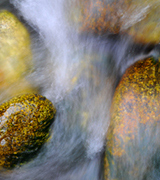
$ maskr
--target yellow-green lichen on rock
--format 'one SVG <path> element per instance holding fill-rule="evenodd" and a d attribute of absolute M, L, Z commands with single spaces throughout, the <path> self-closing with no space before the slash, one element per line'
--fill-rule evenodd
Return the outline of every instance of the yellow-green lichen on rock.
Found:
<path fill-rule="evenodd" d="M 7 101 L 0 105 L 0 163 L 0 167 L 10 168 L 14 167 L 17 163 L 19 165 L 35 155 L 35 154 L 41 147 L 48 138 L 49 136 L 49 128 L 53 121 L 56 111 L 52 103 L 47 99 L 43 96 L 35 94 L 23 94 L 25 95 L 20 95 L 13 98 Z"/>
<path fill-rule="evenodd" d="M 158 157 L 155 153 L 159 150 L 160 146 L 159 138 L 160 134 L 160 68 L 160 62 L 153 58 L 149 58 L 144 60 L 140 60 L 129 68 L 124 75 L 117 88 L 115 93 L 111 108 L 111 121 L 107 136 L 106 150 L 105 163 L 105 180 L 141 179 L 141 176 L 148 172 L 152 168 L 152 164 L 153 156 Z"/>
<path fill-rule="evenodd" d="M 30 84 L 25 78 L 25 77 L 30 70 L 31 72 L 32 66 L 32 61 L 31 42 L 29 33 L 26 28 L 18 19 L 16 19 L 18 18 L 8 11 L 4 10 L 1 10 L 0 13 L 0 65 L 1 63 L 0 70 L 0 101 L 4 100 L 18 94 L 34 92 L 34 91 Z"/>

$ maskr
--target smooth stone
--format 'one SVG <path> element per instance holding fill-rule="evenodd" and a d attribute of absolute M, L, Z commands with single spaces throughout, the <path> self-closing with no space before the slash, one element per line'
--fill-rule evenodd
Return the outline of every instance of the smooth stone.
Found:
<path fill-rule="evenodd" d="M 36 91 L 31 85 L 27 79 L 25 78 L 33 68 L 32 56 L 31 47 L 31 42 L 29 33 L 24 25 L 11 13 L 9 11 L 3 10 L 4 11 L 0 11 L 0 65 L 1 63 L 0 70 L 0 100 L 1 102 L 18 94 L 34 92 L 36 92 Z"/>
<path fill-rule="evenodd" d="M 46 141 L 49 137 L 49 128 L 53 121 L 55 116 L 56 111 L 55 108 L 51 102 L 43 96 L 35 94 L 25 94 L 23 95 L 17 96 L 4 103 L 0 105 L 0 158 L 1 156 L 0 162 L 0 166 L 7 168 L 12 168 L 16 166 L 16 165 L 20 165 L 36 155 L 36 153 Z"/>
<path fill-rule="evenodd" d="M 160 143 L 159 139 L 160 133 L 160 68 L 160 62 L 155 60 L 154 58 L 150 58 L 138 61 L 135 64 L 128 68 L 118 86 L 114 95 L 111 108 L 111 120 L 107 136 L 106 148 L 105 163 L 104 170 L 105 168 L 105 179 L 107 180 L 120 179 L 126 180 L 142 179 L 145 177 L 149 177 L 146 173 L 152 173 L 151 170 L 153 170 L 155 161 L 159 160 L 159 155 Z"/>
<path fill-rule="evenodd" d="M 116 1 L 116 0 L 111 1 L 101 0 L 76 0 L 72 5 L 72 11 L 67 13 L 70 13 L 69 20 L 71 21 L 71 25 L 75 27 L 80 33 L 87 33 L 96 35 L 113 34 L 119 34 L 117 33 L 127 34 L 131 35 L 136 42 L 145 43 L 160 43 L 160 31 L 159 12 L 160 2 L 157 0 L 151 0 L 153 1 L 145 0 L 140 1 L 136 0 L 132 0 L 128 1 L 124 0 L 120 0 Z"/>
<path fill-rule="evenodd" d="M 130 28 L 129 27 L 128 34 L 130 34 L 136 42 L 141 43 L 151 43 L 156 44 L 160 42 L 160 25 L 159 16 L 160 2 L 159 4 L 158 2 L 154 4 L 148 9 L 146 14 L 142 20 L 138 22 Z"/>

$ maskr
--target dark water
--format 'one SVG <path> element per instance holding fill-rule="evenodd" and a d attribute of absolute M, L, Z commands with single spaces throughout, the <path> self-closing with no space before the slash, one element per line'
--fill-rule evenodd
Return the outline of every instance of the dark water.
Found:
<path fill-rule="evenodd" d="M 149 44 L 144 45 L 133 42 L 133 39 L 127 35 L 112 35 L 94 36 L 90 34 L 81 34 L 77 33 L 78 26 L 68 23 L 67 16 L 71 11 L 73 0 L 61 0 L 56 1 L 50 0 L 12 0 L 15 7 L 7 1 L 1 0 L 0 5 L 1 9 L 8 9 L 17 15 L 26 25 L 30 31 L 32 39 L 32 47 L 34 56 L 35 70 L 30 76 L 34 84 L 40 89 L 40 93 L 50 99 L 57 108 L 57 115 L 52 128 L 51 140 L 44 145 L 36 158 L 24 165 L 13 170 L 5 172 L 1 172 L 0 179 L 5 180 L 97 180 L 103 180 L 103 161 L 105 145 L 105 137 L 109 124 L 109 114 L 111 102 L 115 88 L 121 77 L 127 68 L 136 61 L 142 58 L 153 55 L 158 56 L 160 47 Z"/>

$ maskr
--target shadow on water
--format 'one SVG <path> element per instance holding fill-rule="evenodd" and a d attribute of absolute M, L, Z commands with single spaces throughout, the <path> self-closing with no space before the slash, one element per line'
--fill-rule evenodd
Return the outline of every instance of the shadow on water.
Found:
<path fill-rule="evenodd" d="M 7 9 L 17 14 L 20 19 L 27 22 L 27 26 L 31 30 L 32 44 L 34 56 L 35 70 L 31 76 L 32 80 L 36 86 L 40 88 L 40 93 L 50 99 L 56 107 L 57 111 L 57 116 L 51 130 L 51 138 L 43 147 L 37 157 L 30 162 L 8 172 L 3 172 L 0 179 L 5 180 L 99 180 L 104 180 L 103 173 L 103 166 L 105 137 L 109 124 L 109 115 L 110 107 L 115 88 L 126 69 L 137 60 L 151 55 L 158 56 L 159 47 L 151 44 L 144 45 L 135 43 L 132 38 L 125 34 L 121 35 L 114 35 L 94 36 L 87 34 L 78 35 L 75 29 L 71 27 L 67 23 L 64 12 L 64 8 L 70 8 L 72 1 L 66 1 L 69 2 L 65 7 L 63 0 L 56 1 L 36 0 L 32 1 L 28 0 L 24 0 L 20 1 L 16 0 L 12 2 L 18 10 L 18 13 L 9 2 L 4 0 L 0 2 L 1 9 Z M 153 171 L 159 171 L 158 157 L 153 157 L 154 165 Z M 154 172 L 144 176 L 154 176 Z"/>

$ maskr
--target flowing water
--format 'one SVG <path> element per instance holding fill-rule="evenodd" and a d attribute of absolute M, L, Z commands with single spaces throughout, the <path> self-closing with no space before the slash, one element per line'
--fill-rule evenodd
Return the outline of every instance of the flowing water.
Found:
<path fill-rule="evenodd" d="M 35 71 L 29 76 L 33 84 L 40 89 L 40 93 L 50 99 L 56 107 L 57 113 L 55 121 L 51 128 L 52 128 L 51 138 L 43 147 L 36 158 L 21 167 L 0 175 L 0 179 L 5 180 L 99 180 L 103 180 L 103 160 L 105 144 L 105 137 L 109 124 L 109 114 L 111 102 L 115 88 L 120 78 L 127 68 L 136 61 L 151 54 L 156 55 L 158 48 L 151 45 L 147 45 L 135 44 L 132 38 L 126 34 L 118 35 L 113 35 L 109 34 L 96 36 L 86 33 L 82 34 L 78 33 L 78 25 L 70 20 L 69 22 L 70 17 L 78 14 L 73 5 L 76 0 L 14 0 L 10 1 L 15 5 L 16 9 L 9 2 L 4 0 L 0 3 L 1 9 L 6 8 L 17 14 L 26 24 L 30 31 L 32 39 L 32 45 L 34 57 Z M 140 12 L 138 18 L 132 19 L 133 23 L 140 20 Z M 143 11 L 148 6 L 142 4 Z M 127 20 L 131 23 L 131 19 Z"/>

